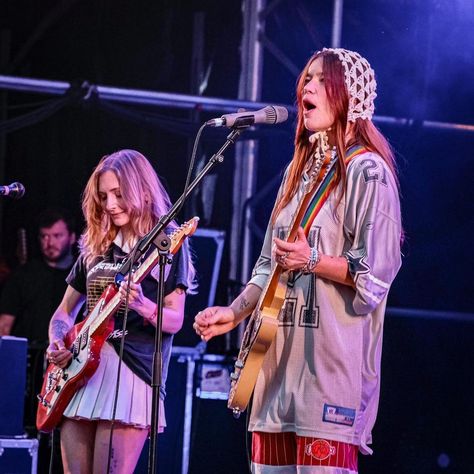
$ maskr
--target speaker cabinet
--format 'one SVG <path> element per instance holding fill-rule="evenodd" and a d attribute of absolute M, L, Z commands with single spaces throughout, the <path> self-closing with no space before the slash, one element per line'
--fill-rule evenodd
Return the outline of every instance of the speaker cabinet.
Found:
<path fill-rule="evenodd" d="M 9 474 L 37 474 L 38 444 L 38 439 L 30 439 L 0 438 L 0 473 Z"/>
<path fill-rule="evenodd" d="M 233 369 L 233 359 L 219 355 L 206 354 L 196 362 L 195 379 L 195 396 L 193 402 L 193 417 L 191 451 L 189 466 L 189 474 L 201 474 L 207 472 L 215 474 L 244 474 L 248 473 L 247 446 L 251 437 L 247 437 L 246 422 L 246 412 L 236 419 L 227 407 L 228 392 L 230 387 L 230 374 Z"/>
<path fill-rule="evenodd" d="M 189 474 L 200 474 L 209 472 L 215 474 L 244 474 L 249 473 L 247 459 L 247 448 L 246 416 L 244 412 L 238 420 L 234 418 L 231 411 L 227 407 L 227 402 L 222 400 L 200 399 L 195 402 L 195 413 L 192 448 L 189 466 Z M 251 438 L 247 437 L 250 449 Z"/>
<path fill-rule="evenodd" d="M 27 339 L 10 336 L 2 336 L 0 339 L 0 437 L 19 436 L 24 434 L 23 418 L 25 398 L 26 376 L 27 344 Z"/>

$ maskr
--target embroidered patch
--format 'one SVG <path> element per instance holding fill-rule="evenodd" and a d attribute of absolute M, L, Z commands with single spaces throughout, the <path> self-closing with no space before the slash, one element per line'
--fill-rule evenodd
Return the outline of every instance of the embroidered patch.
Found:
<path fill-rule="evenodd" d="M 336 452 L 336 448 L 330 444 L 327 440 L 322 439 L 318 439 L 309 444 L 305 446 L 305 454 L 309 455 L 318 460 L 323 461 Z"/>
<path fill-rule="evenodd" d="M 370 266 L 365 262 L 366 256 L 359 251 L 349 251 L 344 254 L 348 257 L 348 261 L 349 269 L 350 273 L 354 276 L 355 280 L 360 274 L 365 274 L 370 272 Z"/>
<path fill-rule="evenodd" d="M 336 406 L 332 405 L 324 404 L 323 411 L 323 421 L 331 423 L 340 424 L 350 426 L 352 426 L 355 420 L 356 410 L 349 408 Z"/>

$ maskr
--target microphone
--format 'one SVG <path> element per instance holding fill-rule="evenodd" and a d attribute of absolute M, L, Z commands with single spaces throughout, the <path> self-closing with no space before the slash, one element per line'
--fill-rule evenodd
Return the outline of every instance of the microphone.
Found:
<path fill-rule="evenodd" d="M 219 118 L 212 119 L 206 122 L 206 126 L 219 127 L 225 126 L 229 128 L 234 126 L 239 127 L 248 126 L 256 124 L 268 124 L 270 125 L 280 123 L 286 121 L 288 117 L 288 111 L 285 107 L 277 106 L 266 106 L 265 108 L 255 111 L 247 111 L 223 115 Z"/>
<path fill-rule="evenodd" d="M 25 193 L 25 188 L 22 183 L 17 182 L 15 182 L 7 186 L 0 186 L 0 196 L 7 196 L 13 199 L 18 199 L 22 197 Z"/>

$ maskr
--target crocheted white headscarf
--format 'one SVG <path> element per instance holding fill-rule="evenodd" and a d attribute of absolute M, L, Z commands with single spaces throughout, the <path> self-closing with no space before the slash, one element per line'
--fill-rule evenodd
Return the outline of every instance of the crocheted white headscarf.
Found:
<path fill-rule="evenodd" d="M 323 48 L 318 54 L 322 52 L 330 52 L 336 54 L 344 69 L 346 87 L 349 95 L 349 100 L 348 121 L 353 122 L 358 118 L 365 119 L 371 119 L 374 112 L 374 100 L 377 96 L 376 91 L 376 83 L 374 71 L 371 67 L 368 61 L 356 52 L 340 48 Z"/>

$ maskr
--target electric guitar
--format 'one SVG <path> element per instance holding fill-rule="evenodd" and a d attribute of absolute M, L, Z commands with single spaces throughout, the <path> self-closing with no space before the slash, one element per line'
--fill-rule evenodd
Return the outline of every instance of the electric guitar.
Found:
<path fill-rule="evenodd" d="M 234 370 L 231 375 L 231 385 L 228 400 L 228 408 L 232 410 L 236 417 L 240 416 L 240 413 L 246 409 L 253 391 L 266 354 L 276 334 L 279 323 L 278 317 L 285 300 L 289 272 L 284 270 L 277 262 L 273 268 L 268 278 L 267 283 L 251 316 L 245 330 L 237 359 L 234 365 Z M 298 208 L 293 216 L 285 241 L 294 242 L 296 238 L 298 228 L 302 221 L 314 195 L 319 191 L 318 185 L 322 188 L 325 179 L 329 172 L 334 161 L 332 160 L 319 175 L 308 182 Z"/>
<path fill-rule="evenodd" d="M 75 393 L 89 380 L 96 370 L 100 361 L 100 351 L 107 338 L 113 330 L 114 326 L 113 316 L 121 306 L 121 301 L 117 285 L 113 282 L 104 291 L 93 309 L 84 321 L 73 326 L 65 337 L 65 345 L 72 353 L 72 358 L 68 366 L 62 369 L 53 364 L 49 365 L 45 373 L 42 389 L 38 397 L 39 402 L 37 411 L 36 422 L 38 430 L 45 432 L 51 432 L 60 421 L 64 411 Z M 171 242 L 169 253 L 174 254 L 178 251 L 186 237 L 192 235 L 196 230 L 199 218 L 193 217 L 169 235 Z M 130 273 L 133 283 L 140 283 L 158 263 L 160 257 L 158 249 L 154 249 L 146 259 Z"/>

